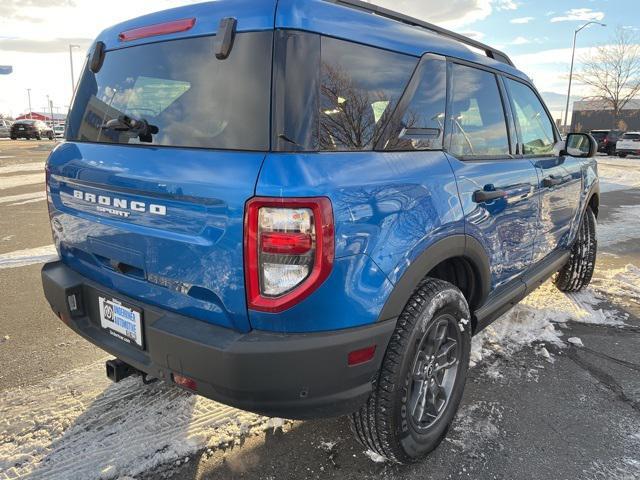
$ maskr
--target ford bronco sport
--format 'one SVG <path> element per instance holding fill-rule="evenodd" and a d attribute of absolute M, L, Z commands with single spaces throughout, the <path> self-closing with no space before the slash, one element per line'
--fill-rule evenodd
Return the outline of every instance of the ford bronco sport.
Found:
<path fill-rule="evenodd" d="M 47 194 L 53 237 L 61 259 L 43 266 L 42 277 L 46 298 L 62 321 L 85 338 L 118 358 L 107 363 L 107 374 L 116 381 L 134 373 L 164 381 L 227 404 L 262 414 L 296 418 L 348 415 L 360 442 L 394 462 L 412 462 L 434 449 L 446 434 L 458 408 L 467 375 L 471 338 L 551 276 L 560 291 L 577 291 L 589 283 L 594 268 L 599 192 L 594 138 L 585 134 L 571 134 L 563 141 L 532 82 L 501 52 L 453 32 L 355 0 L 222 0 L 148 15 L 104 30 L 91 47 L 68 119 L 66 140 L 51 153 L 47 166 Z"/>

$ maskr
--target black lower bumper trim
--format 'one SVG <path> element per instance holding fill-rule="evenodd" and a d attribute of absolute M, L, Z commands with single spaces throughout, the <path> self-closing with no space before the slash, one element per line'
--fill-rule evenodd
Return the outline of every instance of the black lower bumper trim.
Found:
<path fill-rule="evenodd" d="M 135 301 L 119 293 L 110 291 L 80 275 L 59 261 L 46 264 L 42 271 L 43 288 L 47 299 L 55 313 L 70 327 L 85 338 L 140 371 L 169 382 L 175 373 L 197 381 L 197 393 L 229 405 L 262 414 L 290 418 L 313 418 L 342 415 L 353 412 L 367 399 L 395 325 L 395 319 L 368 326 L 325 333 L 285 334 L 257 331 L 241 333 Z M 97 298 L 99 294 L 113 296 L 142 309 L 145 350 L 138 349 L 108 334 L 100 325 Z M 365 364 L 349 367 L 347 361 L 349 352 L 376 344 L 375 358 Z M 76 302 L 83 306 L 82 310 L 70 311 L 67 299 L 71 293 L 76 294 Z"/>

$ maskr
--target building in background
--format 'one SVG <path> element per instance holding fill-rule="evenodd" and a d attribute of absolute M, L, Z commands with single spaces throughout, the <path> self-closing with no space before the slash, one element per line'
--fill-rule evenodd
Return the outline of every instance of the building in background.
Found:
<path fill-rule="evenodd" d="M 571 131 L 576 132 L 586 132 L 599 129 L 614 129 L 624 131 L 640 131 L 640 99 L 636 99 L 628 102 L 618 119 L 614 119 L 614 114 L 608 102 L 600 100 L 583 100 L 574 102 L 572 119 L 571 124 Z"/>
<path fill-rule="evenodd" d="M 51 113 L 39 112 L 29 112 L 16 117 L 15 121 L 16 120 L 29 119 L 40 120 L 46 122 L 50 124 L 64 124 L 66 121 L 66 114 L 53 113 L 53 117 Z"/>

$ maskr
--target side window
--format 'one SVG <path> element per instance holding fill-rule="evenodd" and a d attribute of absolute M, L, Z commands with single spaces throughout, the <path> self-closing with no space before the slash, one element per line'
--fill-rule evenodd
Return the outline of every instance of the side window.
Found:
<path fill-rule="evenodd" d="M 502 157 L 510 154 L 509 141 L 503 104 L 499 90 L 496 76 L 489 72 L 466 66 L 454 64 L 452 74 L 452 84 L 450 126 L 451 134 L 449 152 L 454 155 L 463 157 L 486 156 Z"/>
<path fill-rule="evenodd" d="M 524 84 L 510 79 L 504 79 L 510 94 L 516 119 L 521 133 L 524 155 L 538 155 L 551 154 L 554 148 L 555 140 L 553 125 L 546 112 L 541 102 L 531 88 Z"/>
<path fill-rule="evenodd" d="M 385 148 L 389 150 L 425 150 L 442 149 L 445 116 L 446 98 L 446 61 L 437 59 L 426 59 L 422 64 L 418 73 L 420 77 L 418 85 L 412 99 L 404 113 L 401 123 L 396 129 L 397 135 L 389 141 Z"/>
<path fill-rule="evenodd" d="M 322 37 L 321 42 L 320 114 L 318 146 L 320 150 L 346 151 L 359 150 L 372 150 L 381 134 L 389 116 L 393 111 L 411 76 L 417 62 L 417 58 L 409 56 L 326 37 Z"/>

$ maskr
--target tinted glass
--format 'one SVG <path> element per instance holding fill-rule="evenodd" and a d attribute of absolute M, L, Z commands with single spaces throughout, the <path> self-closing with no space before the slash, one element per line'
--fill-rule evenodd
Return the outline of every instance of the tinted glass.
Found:
<path fill-rule="evenodd" d="M 634 133 L 627 133 L 622 136 L 622 139 L 627 140 L 636 140 L 640 139 L 640 134 Z"/>
<path fill-rule="evenodd" d="M 416 90 L 402 118 L 401 125 L 396 128 L 396 133 L 386 146 L 386 150 L 418 150 L 441 149 L 444 129 L 446 100 L 446 61 L 434 59 L 427 59 L 422 64 L 418 73 L 420 77 Z"/>
<path fill-rule="evenodd" d="M 269 122 L 272 32 L 238 33 L 229 59 L 219 60 L 215 57 L 214 36 L 154 43 L 107 52 L 102 69 L 95 75 L 86 68 L 81 80 L 69 120 L 68 135 L 69 140 L 113 143 L 251 150 L 267 150 L 269 146 Z M 123 115 L 145 120 L 158 130 L 149 138 L 132 131 L 119 132 L 112 128 L 105 128 L 106 123 Z"/>
<path fill-rule="evenodd" d="M 555 141 L 553 125 L 546 112 L 541 102 L 531 88 L 524 84 L 509 79 L 505 79 L 508 90 L 509 89 L 516 120 L 519 126 L 522 139 L 524 155 L 535 155 L 552 154 Z"/>
<path fill-rule="evenodd" d="M 604 138 L 608 135 L 608 131 L 593 131 L 589 133 L 598 141 L 604 140 Z"/>
<path fill-rule="evenodd" d="M 453 155 L 465 157 L 474 156 L 486 156 L 501 157 L 509 154 L 509 142 L 503 106 L 495 74 L 462 65 L 454 64 L 452 75 L 452 95 L 451 134 L 450 151 Z"/>
<path fill-rule="evenodd" d="M 417 58 L 330 38 L 323 37 L 321 41 L 320 115 L 319 123 L 318 144 L 320 150 L 371 150 L 379 138 L 390 114 L 392 113 L 410 78 L 417 63 Z"/>

